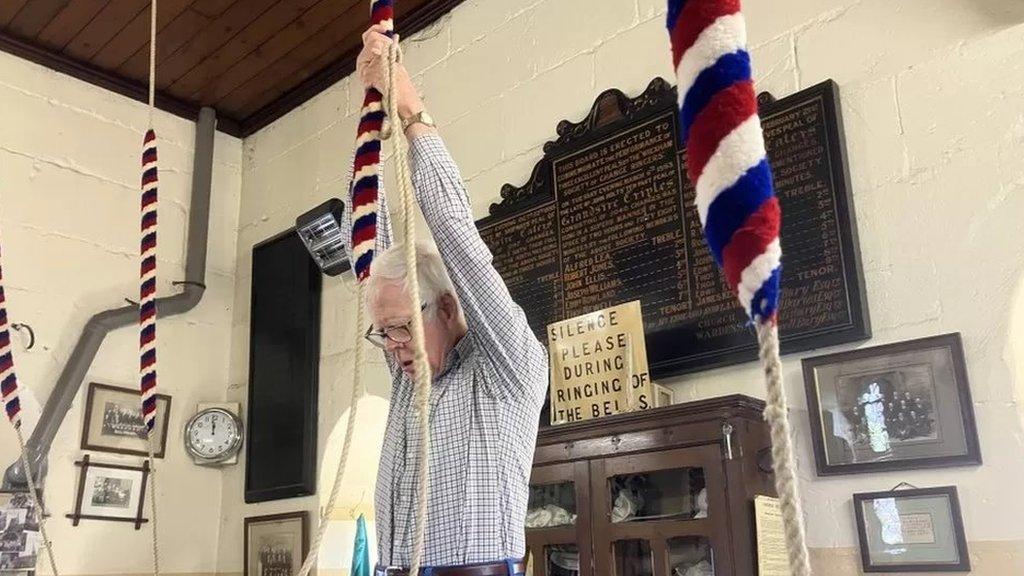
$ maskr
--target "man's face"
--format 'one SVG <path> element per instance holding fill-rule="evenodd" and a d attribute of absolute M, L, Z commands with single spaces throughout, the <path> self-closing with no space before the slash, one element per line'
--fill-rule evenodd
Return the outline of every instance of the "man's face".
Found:
<path fill-rule="evenodd" d="M 424 325 L 425 349 L 432 374 L 437 375 L 443 366 L 448 354 L 458 340 L 451 308 L 454 304 L 454 299 L 446 294 L 439 302 L 429 303 L 424 313 Z M 369 300 L 369 310 L 374 330 L 379 330 L 408 325 L 411 333 L 411 321 L 413 313 L 413 304 L 401 282 L 379 281 L 374 286 L 375 292 Z M 407 374 L 413 375 L 414 346 L 412 342 L 399 343 L 387 338 L 385 342 L 387 352 L 395 358 Z"/>

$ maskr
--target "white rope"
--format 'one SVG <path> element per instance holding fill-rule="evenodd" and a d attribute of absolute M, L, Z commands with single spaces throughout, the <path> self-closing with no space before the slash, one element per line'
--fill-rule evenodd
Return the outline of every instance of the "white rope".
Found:
<path fill-rule="evenodd" d="M 21 460 L 23 469 L 25 473 L 29 490 L 29 494 L 33 508 L 37 511 L 40 533 L 53 576 L 59 576 L 52 547 L 52 543 L 47 534 L 45 527 L 46 512 L 42 505 L 41 500 L 37 495 L 37 489 L 29 463 L 27 456 L 27 450 L 23 435 L 20 426 L 16 426 L 15 429 L 21 450 Z"/>
<path fill-rule="evenodd" d="M 792 576 L 810 576 L 811 572 L 808 553 L 805 540 L 805 532 L 800 501 L 798 497 L 798 480 L 795 473 L 796 467 L 791 440 L 787 405 L 779 352 L 778 327 L 773 323 L 756 323 L 761 361 L 764 368 L 767 386 L 767 397 L 764 415 L 769 424 L 772 444 L 772 454 L 776 488 L 784 523 L 788 558 Z"/>
<path fill-rule="evenodd" d="M 148 101 L 149 111 L 149 127 L 152 129 L 155 104 L 155 84 L 156 78 L 155 74 L 156 62 L 156 46 L 157 24 L 157 0 L 151 0 L 149 55 Z"/>
<path fill-rule="evenodd" d="M 426 414 L 429 398 L 430 375 L 424 351 L 422 318 L 416 272 L 414 219 L 411 215 L 413 198 L 409 178 L 403 136 L 395 139 L 395 156 L 397 160 L 405 229 L 406 258 L 413 311 L 413 344 L 415 349 L 414 362 L 417 373 L 416 401 L 420 417 L 420 430 L 424 441 L 421 445 L 420 463 L 426 462 L 427 437 L 428 431 Z M 362 327 L 365 322 L 365 283 L 357 283 L 358 300 L 356 318 L 356 353 L 351 400 L 342 450 L 338 462 L 334 481 L 326 506 L 321 508 L 318 527 L 311 546 L 297 576 L 308 576 L 314 565 L 337 500 L 351 450 L 359 402 L 364 394 L 363 376 L 365 361 Z M 421 496 L 417 513 L 412 574 L 417 573 L 422 555 L 426 498 Z M 389 54 L 387 115 L 390 120 L 398 118 L 395 96 L 393 67 L 397 61 L 397 45 L 398 39 L 397 34 Z M 421 494 L 426 494 L 427 476 L 427 467 L 421 464 L 418 481 Z M 392 134 L 402 132 L 393 129 Z"/>
<path fill-rule="evenodd" d="M 415 222 L 412 205 L 414 201 L 409 173 L 404 137 L 401 130 L 391 130 L 391 134 L 400 134 L 394 141 L 395 153 L 405 228 L 405 253 L 413 311 L 412 329 L 416 375 L 416 404 L 420 420 L 421 441 L 419 455 L 418 485 L 420 496 L 416 513 L 416 532 L 410 574 L 417 574 L 421 563 L 424 538 L 428 480 L 429 412 L 430 368 L 426 360 L 422 315 L 416 270 L 415 245 Z M 362 327 L 365 322 L 365 283 L 357 283 L 358 300 L 356 318 L 356 353 L 350 409 L 347 418 L 346 431 L 333 485 L 325 507 L 321 509 L 317 531 L 297 576 L 308 576 L 314 565 L 337 500 L 351 450 L 359 404 L 365 392 L 363 381 L 365 354 Z M 398 36 L 396 35 L 389 51 L 387 113 L 388 119 L 398 119 L 394 78 L 394 67 L 398 60 Z"/>
<path fill-rule="evenodd" d="M 403 247 L 406 261 L 407 284 L 413 313 L 412 327 L 415 379 L 415 400 L 419 422 L 420 441 L 418 454 L 417 485 L 418 498 L 415 514 L 415 529 L 409 574 L 417 576 L 421 567 L 424 546 L 429 480 L 429 406 L 432 375 L 425 351 L 423 320 L 417 270 L 415 238 L 414 192 L 409 170 L 405 136 L 398 113 L 395 69 L 400 59 L 399 37 L 396 33 L 389 47 L 388 60 L 388 116 L 397 129 L 392 131 L 394 137 L 393 144 L 397 178 L 400 191 L 405 234 Z"/>
<path fill-rule="evenodd" d="M 413 310 L 412 329 L 416 378 L 416 404 L 420 420 L 420 432 L 422 439 L 419 454 L 418 487 L 420 496 L 416 513 L 416 529 L 410 574 L 417 574 L 421 563 L 425 528 L 428 478 L 428 461 L 430 367 L 427 362 L 424 345 L 423 324 L 416 269 L 415 248 L 415 220 L 413 216 L 413 196 L 402 130 L 391 130 L 392 134 L 399 134 L 394 143 L 404 222 L 406 263 Z M 350 453 L 359 403 L 365 392 L 363 381 L 365 354 L 362 331 L 365 320 L 365 286 L 359 282 L 356 321 L 356 353 L 351 400 L 344 441 L 331 491 L 326 506 L 321 509 L 318 527 L 309 551 L 297 576 L 308 576 L 314 565 L 339 494 Z M 396 93 L 394 83 L 394 67 L 398 60 L 398 35 L 389 50 L 387 116 L 397 120 Z"/>
<path fill-rule="evenodd" d="M 153 568 L 152 572 L 154 576 L 159 576 L 160 572 L 159 559 L 160 557 L 158 543 L 157 518 L 157 508 L 156 471 L 153 446 L 154 439 L 154 435 L 153 431 L 148 431 L 148 438 L 147 447 L 149 467 L 149 476 L 148 480 L 150 496 L 151 524 L 152 560 L 152 564 Z"/>
<path fill-rule="evenodd" d="M 351 399 L 342 451 L 339 458 L 334 481 L 326 506 L 321 509 L 318 526 L 313 542 L 297 576 L 307 576 L 313 567 L 329 523 L 330 515 L 334 509 L 350 453 L 359 403 L 364 393 L 362 374 L 364 369 L 365 357 L 362 333 L 362 327 L 364 323 L 364 302 L 365 296 L 363 283 L 357 283 L 357 290 L 358 300 L 355 325 L 356 331 L 355 365 L 353 372 L 353 382 Z"/>

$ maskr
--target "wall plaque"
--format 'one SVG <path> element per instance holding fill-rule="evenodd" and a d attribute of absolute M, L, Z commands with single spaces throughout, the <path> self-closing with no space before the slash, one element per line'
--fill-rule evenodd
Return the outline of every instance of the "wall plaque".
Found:
<path fill-rule="evenodd" d="M 551 366 L 550 387 L 550 424 L 561 424 L 651 408 L 655 405 L 648 368 L 640 301 L 633 301 L 550 324 L 547 328 L 548 347 Z"/>
<path fill-rule="evenodd" d="M 657 378 L 756 359 L 756 338 L 734 296 L 729 292 L 705 244 L 693 200 L 695 193 L 685 174 L 686 152 L 678 146 L 676 90 L 662 79 L 655 79 L 641 95 L 631 99 L 616 89 L 602 93 L 582 123 L 560 122 L 557 139 L 545 144 L 545 154 L 524 186 L 504 185 L 500 202 L 491 206 L 489 216 L 476 223 L 514 299 L 525 309 L 528 319 L 541 340 L 549 323 L 633 300 L 641 300 L 652 376 Z M 759 99 L 768 151 L 783 212 L 782 243 L 784 253 L 781 316 L 781 344 L 784 354 L 868 338 L 870 332 L 849 182 L 836 84 L 827 81 L 778 101 L 763 93 Z"/>

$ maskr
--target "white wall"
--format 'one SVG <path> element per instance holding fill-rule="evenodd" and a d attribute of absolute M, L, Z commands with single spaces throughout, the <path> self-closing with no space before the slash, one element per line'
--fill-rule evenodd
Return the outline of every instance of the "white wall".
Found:
<path fill-rule="evenodd" d="M 0 52 L 0 231 L 8 308 L 12 321 L 31 324 L 38 340 L 29 352 L 16 334 L 14 351 L 26 415 L 25 432 L 29 433 L 87 319 L 95 312 L 124 304 L 123 297 L 138 299 L 139 188 L 141 143 L 148 119 L 146 106 Z M 234 283 L 238 209 L 241 187 L 241 141 L 220 134 L 216 137 L 206 295 L 194 312 L 159 321 L 159 391 L 173 396 L 166 460 L 157 460 L 159 520 L 164 573 L 211 573 L 215 571 L 221 491 L 220 472 L 196 467 L 186 458 L 181 441 L 182 427 L 199 401 L 223 399 L 227 379 Z M 84 521 L 76 528 L 63 516 L 73 510 L 78 474 L 73 462 L 79 459 L 85 388 L 84 384 L 50 451 L 46 496 L 52 516 L 47 526 L 55 545 L 58 567 L 63 574 L 138 574 L 150 570 L 150 534 L 147 526 L 136 532 L 130 524 Z M 176 293 L 170 281 L 182 279 L 192 171 L 193 123 L 158 112 L 155 119 L 159 150 L 160 184 L 158 267 L 158 296 Z M 132 388 L 137 387 L 137 329 L 131 326 L 108 335 L 86 380 Z M 16 439 L 6 423 L 0 425 L 0 468 L 17 458 Z M 93 461 L 140 464 L 143 458 L 91 453 Z M 39 569 L 47 574 L 49 567 L 40 558 Z"/>
<path fill-rule="evenodd" d="M 958 485 L 977 574 L 1024 573 L 1024 500 L 1006 489 L 1024 474 L 1021 396 L 1024 392 L 1024 246 L 1020 221 L 1024 206 L 1024 5 L 1014 0 L 748 0 L 745 9 L 759 89 L 783 96 L 831 77 L 839 83 L 869 302 L 876 344 L 951 331 L 963 332 L 985 463 L 983 467 L 815 479 L 799 356 L 787 357 L 784 367 L 795 426 L 810 540 L 816 563 L 830 574 L 857 573 L 856 543 L 850 499 L 853 492 L 887 489 L 904 480 L 919 485 Z M 524 183 L 559 119 L 579 120 L 601 90 L 616 87 L 635 95 L 656 75 L 671 78 L 662 0 L 468 0 L 438 25 L 406 43 L 406 60 L 468 182 L 476 216 L 483 216 L 504 182 Z M 249 252 L 253 244 L 289 226 L 297 214 L 330 196 L 342 197 L 362 91 L 351 77 L 245 141 L 230 396 L 245 396 Z M 349 384 L 336 367 L 351 365 L 353 292 L 347 281 L 329 280 L 325 286 L 320 438 L 330 433 L 347 407 Z M 379 398 L 360 416 L 355 467 L 335 515 L 339 525 L 325 568 L 347 569 L 338 549 L 352 546 L 341 531 L 374 476 L 384 404 Z M 241 507 L 241 478 L 226 476 L 220 570 L 240 572 L 241 520 L 245 515 L 317 506 L 315 498 L 260 507 Z M 752 363 L 668 381 L 682 401 L 739 392 L 762 397 L 762 379 Z M 388 385 L 378 362 L 371 393 L 386 399 Z M 322 463 L 328 481 L 333 460 Z"/>

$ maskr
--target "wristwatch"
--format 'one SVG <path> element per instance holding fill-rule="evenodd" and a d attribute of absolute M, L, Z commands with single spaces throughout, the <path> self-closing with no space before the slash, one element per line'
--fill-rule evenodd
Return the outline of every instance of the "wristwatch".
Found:
<path fill-rule="evenodd" d="M 407 118 L 402 118 L 402 125 L 403 131 L 407 131 L 412 124 L 420 123 L 432 128 L 437 127 L 431 115 L 425 110 L 421 110 L 421 111 Z"/>

